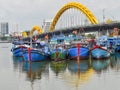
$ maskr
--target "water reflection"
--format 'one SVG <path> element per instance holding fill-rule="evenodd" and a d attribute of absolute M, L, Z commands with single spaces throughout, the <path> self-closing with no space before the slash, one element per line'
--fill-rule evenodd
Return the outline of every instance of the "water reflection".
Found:
<path fill-rule="evenodd" d="M 71 72 L 71 73 L 75 73 L 82 72 L 80 73 L 86 72 L 89 68 L 89 64 L 88 60 L 84 60 L 79 62 L 75 61 L 69 61 L 68 64 L 68 70 L 72 71 Z"/>
<path fill-rule="evenodd" d="M 111 65 L 110 63 L 111 68 L 117 70 L 117 71 L 120 70 L 120 53 L 115 53 L 115 55 L 110 57 L 111 63 Z"/>
<path fill-rule="evenodd" d="M 110 59 L 105 59 L 107 60 L 92 60 L 92 66 L 95 71 L 99 73 L 103 70 L 106 70 L 110 63 Z"/>
<path fill-rule="evenodd" d="M 55 75 L 58 76 L 58 74 L 65 71 L 67 66 L 67 65 L 66 61 L 62 61 L 58 62 L 52 61 L 50 64 L 51 70 L 55 72 L 53 73 L 57 74 Z"/>
<path fill-rule="evenodd" d="M 68 66 L 68 72 L 67 70 L 64 74 L 63 72 L 63 78 L 67 84 L 68 85 L 71 87 L 71 86 L 75 88 L 77 88 L 84 83 L 88 81 L 93 74 L 93 70 L 92 69 L 89 65 L 89 61 L 87 60 L 80 61 L 82 60 L 78 61 L 69 61 L 67 62 Z"/>
<path fill-rule="evenodd" d="M 20 72 L 21 74 L 21 72 L 26 74 L 26 79 L 32 82 L 37 79 L 39 79 L 37 80 L 41 79 L 41 76 L 43 72 L 47 71 L 48 73 L 49 65 L 48 67 L 49 61 L 34 62 L 24 62 L 22 57 L 13 57 L 13 61 L 14 67 L 15 70 L 19 70 Z"/>
<path fill-rule="evenodd" d="M 18 69 L 22 68 L 23 64 L 22 61 L 23 63 L 23 58 L 21 57 L 16 57 L 12 56 L 14 68 L 14 70 L 20 70 Z"/>
<path fill-rule="evenodd" d="M 14 64 L 18 63 L 23 61 L 23 58 L 21 57 L 16 57 L 12 56 L 12 58 L 14 62 Z"/>
<path fill-rule="evenodd" d="M 22 68 L 23 72 L 25 72 L 27 75 L 27 80 L 32 81 L 32 82 L 37 79 L 41 79 L 41 75 L 43 71 L 44 72 L 46 68 L 46 66 L 48 62 L 44 61 L 40 62 L 23 62 L 23 70 Z"/>
<path fill-rule="evenodd" d="M 120 54 L 118 53 L 116 53 L 116 54 L 110 57 L 110 59 L 102 60 L 90 60 L 92 61 L 86 60 L 82 60 L 78 61 L 70 60 L 58 62 L 52 62 L 54 61 L 48 62 L 49 61 L 35 62 L 30 63 L 28 62 L 23 62 L 22 58 L 19 58 L 13 57 L 13 65 L 15 70 L 19 70 L 20 73 L 24 73 L 25 75 L 25 80 L 29 81 L 29 82 L 37 82 L 32 86 L 34 87 L 34 90 L 41 90 L 39 89 L 35 89 L 36 88 L 36 84 L 41 86 L 42 90 L 49 90 L 49 88 L 53 88 L 50 90 L 56 90 L 56 88 L 59 88 L 64 87 L 61 89 L 65 90 L 69 90 L 69 89 L 73 90 L 77 89 L 78 90 L 84 90 L 80 88 L 83 87 L 94 87 L 94 84 L 96 84 L 96 86 L 99 86 L 99 84 L 103 85 L 103 82 L 107 85 L 109 86 L 109 80 L 114 79 L 119 80 L 115 78 L 115 75 L 117 74 L 113 74 L 114 72 L 113 73 L 114 69 L 118 74 L 119 77 L 120 71 L 119 73 L 120 67 Z M 97 79 L 98 81 L 100 78 L 101 82 L 96 83 Z M 45 75 L 47 72 L 48 78 L 48 80 Z M 97 75 L 100 75 L 99 79 L 97 76 Z M 42 83 L 38 83 L 37 80 L 41 82 Z M 106 77 L 108 78 L 105 79 L 104 80 L 106 74 Z M 101 75 L 101 72 L 103 73 L 105 73 Z M 53 85 L 54 83 L 55 85 L 55 86 Z M 93 73 L 96 72 L 98 73 Z M 47 89 L 45 88 L 48 87 Z M 86 90 L 88 89 L 83 89 Z M 95 88 L 94 90 L 96 90 Z"/>

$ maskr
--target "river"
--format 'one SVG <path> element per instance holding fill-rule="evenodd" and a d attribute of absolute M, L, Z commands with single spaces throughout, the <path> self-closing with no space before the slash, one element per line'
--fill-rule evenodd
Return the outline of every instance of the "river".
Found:
<path fill-rule="evenodd" d="M 9 43 L 0 43 L 0 90 L 119 90 L 120 88 L 120 54 L 118 53 L 117 53 L 113 56 L 110 57 L 110 59 L 104 60 L 89 60 L 80 61 L 80 63 L 78 63 L 75 61 L 69 60 L 57 63 L 55 62 L 50 61 L 36 62 L 28 63 L 30 62 L 24 62 L 22 58 L 17 58 L 12 56 L 12 54 L 10 50 L 11 48 L 11 44 Z"/>

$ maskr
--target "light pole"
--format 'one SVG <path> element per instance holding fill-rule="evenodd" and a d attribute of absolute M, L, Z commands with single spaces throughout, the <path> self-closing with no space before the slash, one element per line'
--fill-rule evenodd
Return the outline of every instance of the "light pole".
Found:
<path fill-rule="evenodd" d="M 106 23 L 104 22 L 105 18 L 105 9 L 103 9 L 103 23 Z"/>

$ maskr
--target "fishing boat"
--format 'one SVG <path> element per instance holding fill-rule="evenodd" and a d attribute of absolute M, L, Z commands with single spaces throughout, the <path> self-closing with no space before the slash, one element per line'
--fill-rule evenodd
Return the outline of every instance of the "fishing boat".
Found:
<path fill-rule="evenodd" d="M 106 49 L 98 45 L 95 45 L 91 50 L 91 55 L 93 59 L 103 59 L 111 57 L 110 56 L 110 52 Z"/>
<path fill-rule="evenodd" d="M 11 50 L 13 54 L 13 56 L 18 57 L 22 57 L 24 50 L 28 49 L 26 48 L 30 46 L 26 45 L 16 45 L 15 47 L 11 49 Z"/>
<path fill-rule="evenodd" d="M 116 38 L 116 46 L 115 51 L 120 52 L 120 37 Z"/>
<path fill-rule="evenodd" d="M 25 50 L 24 49 L 23 56 L 24 61 L 30 61 L 34 62 L 41 61 L 48 59 L 49 55 L 49 54 L 46 53 L 41 49 L 27 48 L 29 49 Z"/>
<path fill-rule="evenodd" d="M 109 48 L 113 48 L 114 47 L 116 43 L 116 39 L 113 37 L 109 37 L 107 40 L 107 47 Z"/>
<path fill-rule="evenodd" d="M 72 42 L 71 45 L 71 46 L 68 50 L 68 55 L 69 59 L 75 59 L 76 60 L 78 56 L 81 60 L 85 60 L 88 59 L 89 55 L 89 48 L 88 48 L 86 43 L 83 42 L 83 44 L 80 40 L 79 43 L 77 40 L 76 42 Z"/>
<path fill-rule="evenodd" d="M 52 60 L 65 60 L 67 56 L 66 46 L 64 40 L 65 40 L 65 36 L 62 34 L 61 33 L 59 37 L 53 36 L 50 41 L 50 48 L 49 46 L 50 50 L 50 56 Z"/>
<path fill-rule="evenodd" d="M 116 42 L 117 42 L 115 37 L 109 37 L 107 40 L 107 49 L 112 53 L 110 54 L 114 54 L 116 49 Z"/>
<path fill-rule="evenodd" d="M 107 41 L 107 45 L 108 49 L 113 51 L 115 54 L 115 50 L 117 52 L 120 52 L 120 37 L 109 37 Z"/>
<path fill-rule="evenodd" d="M 67 53 L 66 49 L 64 47 L 66 46 L 62 45 L 56 45 L 54 49 L 52 50 L 51 51 L 50 56 L 52 60 L 62 60 L 66 59 Z"/>
<path fill-rule="evenodd" d="M 55 35 L 54 34 L 50 40 L 49 39 L 49 44 L 52 45 L 58 44 L 57 43 L 57 36 Z"/>
<path fill-rule="evenodd" d="M 27 48 L 28 49 L 23 52 L 23 57 L 24 61 L 36 62 L 45 60 L 49 59 L 49 49 L 45 41 L 41 41 L 38 39 L 37 38 L 36 36 L 36 41 L 35 39 L 34 43 L 35 44 L 33 48 L 33 42 L 31 38 L 30 41 L 30 46 L 31 47 Z"/>
<path fill-rule="evenodd" d="M 22 57 L 23 51 L 27 49 L 28 46 L 29 48 L 29 45 L 25 44 L 24 43 L 24 42 L 21 37 L 17 38 L 19 37 L 15 38 L 14 38 L 12 42 L 12 46 L 11 51 L 13 54 L 13 56 L 18 57 Z"/>
<path fill-rule="evenodd" d="M 105 35 L 102 36 L 97 39 L 97 44 L 101 46 L 106 46 L 107 45 L 107 41 L 108 37 Z"/>

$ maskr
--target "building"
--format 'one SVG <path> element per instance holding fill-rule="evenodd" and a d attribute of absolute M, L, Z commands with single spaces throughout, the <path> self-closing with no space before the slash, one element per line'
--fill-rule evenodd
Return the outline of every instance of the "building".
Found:
<path fill-rule="evenodd" d="M 43 32 L 49 32 L 50 30 L 50 26 L 52 22 L 52 19 L 47 19 L 43 21 L 43 23 L 42 28 Z"/>
<path fill-rule="evenodd" d="M 9 33 L 9 27 L 8 22 L 1 22 L 0 25 L 0 35 L 8 35 Z"/>

